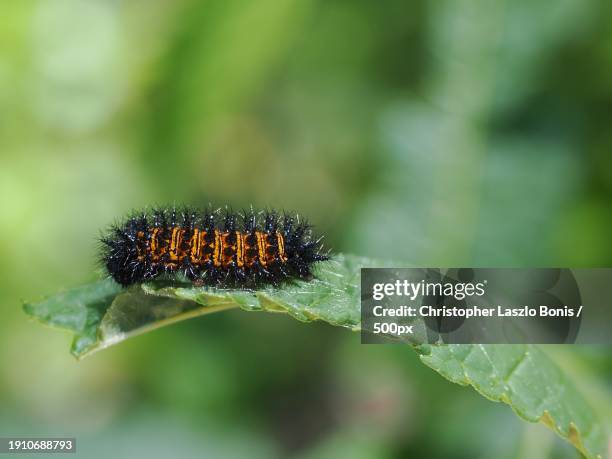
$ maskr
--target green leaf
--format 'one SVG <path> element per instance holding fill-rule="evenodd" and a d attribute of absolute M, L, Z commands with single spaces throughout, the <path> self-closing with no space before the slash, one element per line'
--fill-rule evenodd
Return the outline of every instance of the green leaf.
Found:
<path fill-rule="evenodd" d="M 310 281 L 296 281 L 281 288 L 269 287 L 255 291 L 201 287 L 160 281 L 136 285 L 126 290 L 107 279 L 61 293 L 37 303 L 24 305 L 25 312 L 44 323 L 69 330 L 75 334 L 71 352 L 80 358 L 134 336 L 182 320 L 230 308 L 240 308 L 247 311 L 263 311 L 285 313 L 303 322 L 318 320 L 356 331 L 360 330 L 360 268 L 395 265 L 355 256 L 339 255 L 318 267 L 315 278 Z M 539 347 L 531 345 L 431 345 L 414 343 L 422 361 L 452 382 L 473 387 L 486 398 L 509 404 L 518 415 L 527 421 L 544 423 L 573 445 L 588 458 L 603 457 L 606 443 L 606 430 L 582 395 L 560 369 Z"/>
<path fill-rule="evenodd" d="M 531 422 L 542 422 L 572 444 L 586 457 L 603 457 L 606 443 L 606 435 L 603 425 L 583 397 L 555 363 L 538 346 L 532 345 L 446 345 L 442 346 L 422 345 L 418 349 L 422 361 L 452 382 L 462 385 L 471 385 L 481 394 L 490 400 L 508 403 L 520 417 Z"/>
<path fill-rule="evenodd" d="M 94 348 L 97 342 L 97 332 L 103 317 L 112 301 L 121 293 L 121 287 L 110 279 L 104 279 L 87 285 L 59 293 L 38 303 L 24 303 L 24 312 L 45 324 L 65 329 L 75 333 L 72 346 L 72 353 L 77 357 Z"/>

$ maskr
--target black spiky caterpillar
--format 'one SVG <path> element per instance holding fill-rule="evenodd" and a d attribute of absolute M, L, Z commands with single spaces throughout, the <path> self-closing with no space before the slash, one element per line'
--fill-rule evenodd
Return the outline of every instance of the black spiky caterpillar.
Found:
<path fill-rule="evenodd" d="M 279 213 L 272 211 L 234 213 L 230 210 L 158 208 L 148 212 L 133 213 L 122 223 L 112 226 L 106 235 L 102 237 L 101 262 L 111 277 L 123 286 L 151 280 L 163 275 L 183 275 L 197 285 L 255 288 L 263 284 L 277 284 L 293 278 L 310 279 L 312 264 L 330 258 L 321 252 L 320 240 L 312 237 L 311 226 L 295 214 Z"/>

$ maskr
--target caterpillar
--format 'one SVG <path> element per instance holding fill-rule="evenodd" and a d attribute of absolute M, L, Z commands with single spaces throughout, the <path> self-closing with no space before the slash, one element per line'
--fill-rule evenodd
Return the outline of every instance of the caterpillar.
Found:
<path fill-rule="evenodd" d="M 312 264 L 329 259 L 328 254 L 322 252 L 321 238 L 314 238 L 310 225 L 296 214 L 280 213 L 272 210 L 268 211 L 235 213 L 230 210 L 200 210 L 186 207 L 179 209 L 172 207 L 134 213 L 118 224 L 113 225 L 101 238 L 100 262 L 115 281 L 125 287 L 164 276 L 183 276 L 197 285 L 246 288 L 256 288 L 267 283 L 275 285 L 291 279 L 312 279 Z"/>

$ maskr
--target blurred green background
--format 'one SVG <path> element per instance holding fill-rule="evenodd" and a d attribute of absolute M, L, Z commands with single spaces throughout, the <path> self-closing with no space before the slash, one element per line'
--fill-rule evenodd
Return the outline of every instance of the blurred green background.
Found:
<path fill-rule="evenodd" d="M 413 350 L 400 346 L 361 346 L 357 334 L 319 324 L 303 325 L 287 317 L 234 311 L 192 320 L 142 336 L 77 363 L 68 353 L 69 336 L 26 320 L 19 303 L 94 279 L 98 232 L 130 209 L 161 203 L 271 206 L 297 210 L 309 217 L 335 252 L 350 252 L 429 266 L 610 266 L 612 261 L 612 27 L 612 3 L 602 0 L 427 1 L 197 0 L 6 0 L 0 15 L 0 282 L 0 434 L 76 435 L 80 457 L 341 458 L 572 458 L 576 453 L 542 426 L 523 423 L 505 406 L 487 401 L 472 390 L 450 384 L 421 364 Z M 612 413 L 612 355 L 608 347 L 549 347 L 550 353 L 574 377 L 608 421 Z"/>

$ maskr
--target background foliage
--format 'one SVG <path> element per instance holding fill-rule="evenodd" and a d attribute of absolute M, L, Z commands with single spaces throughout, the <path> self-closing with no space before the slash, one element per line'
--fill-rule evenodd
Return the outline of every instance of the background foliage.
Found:
<path fill-rule="evenodd" d="M 612 220 L 612 135 L 611 5 L 596 0 L 424 2 L 317 1 L 117 0 L 22 1 L 3 4 L 0 19 L 0 196 L 0 249 L 5 261 L 0 267 L 0 433 L 77 435 L 83 457 L 107 457 L 112 450 L 167 458 L 171 447 L 184 457 L 441 457 L 575 457 L 575 452 L 542 427 L 519 422 L 505 405 L 489 403 L 473 391 L 445 382 L 402 346 L 359 346 L 359 336 L 321 324 L 305 326 L 286 317 L 231 311 L 157 330 L 77 364 L 65 351 L 70 338 L 25 321 L 19 302 L 94 279 L 97 232 L 124 212 L 153 203 L 178 202 L 286 207 L 308 214 L 334 250 L 437 266 L 611 266 L 612 246 L 608 229 Z M 605 418 L 611 419 L 612 356 L 607 348 L 547 346 L 545 350 L 589 393 Z"/>

